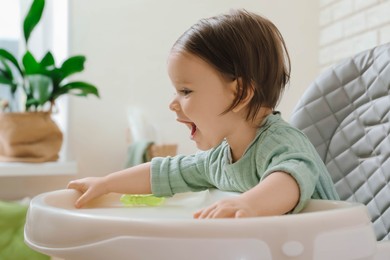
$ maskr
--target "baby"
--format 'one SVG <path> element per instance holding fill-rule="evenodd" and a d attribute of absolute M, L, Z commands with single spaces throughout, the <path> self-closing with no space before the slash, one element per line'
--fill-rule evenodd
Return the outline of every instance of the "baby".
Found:
<path fill-rule="evenodd" d="M 157 196 L 171 196 L 176 193 L 214 188 L 226 191 L 241 192 L 239 196 L 222 200 L 193 214 L 195 218 L 232 218 L 277 215 L 300 212 L 309 199 L 338 199 L 332 180 L 324 164 L 313 146 L 305 135 L 285 122 L 275 108 L 289 79 L 290 73 L 290 63 L 288 53 L 282 36 L 274 24 L 259 15 L 243 10 L 234 10 L 229 13 L 201 20 L 186 31 L 174 44 L 168 57 L 168 74 L 177 93 L 168 107 L 176 113 L 178 122 L 187 125 L 190 131 L 190 137 L 201 151 L 195 154 L 153 158 L 151 162 L 146 163 L 101 177 L 91 177 L 70 182 L 68 188 L 76 189 L 83 193 L 76 203 L 76 207 L 81 207 L 92 199 L 110 192 L 133 194 L 153 194 Z"/>

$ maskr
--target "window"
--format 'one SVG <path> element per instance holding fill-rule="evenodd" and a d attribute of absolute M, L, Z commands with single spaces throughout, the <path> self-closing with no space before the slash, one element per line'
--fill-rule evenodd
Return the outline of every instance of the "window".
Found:
<path fill-rule="evenodd" d="M 37 59 L 41 59 L 45 53 L 49 50 L 53 53 L 57 62 L 62 63 L 68 56 L 68 0 L 46 0 L 45 7 L 41 21 L 35 29 L 30 38 L 29 43 L 29 49 Z M 22 24 L 26 13 L 33 0 L 0 0 L 0 24 L 3 24 L 0 28 L 0 48 L 4 48 L 19 57 L 25 52 L 25 46 L 23 46 Z M 67 111 L 68 102 L 66 96 L 59 99 L 57 103 L 58 113 L 53 115 L 54 120 L 58 123 L 64 134 L 64 141 L 60 155 L 60 161 L 69 162 L 69 155 L 67 137 Z M 0 85 L 0 99 L 8 99 L 10 94 L 8 87 Z"/>
<path fill-rule="evenodd" d="M 19 1 L 5 0 L 0 0 L 0 22 L 3 26 L 0 27 L 0 48 L 4 48 L 16 56 L 18 55 L 19 49 L 19 37 L 21 33 L 20 24 L 20 12 Z M 0 84 L 0 99 L 10 100 L 10 96 L 9 89 L 5 87 Z"/>

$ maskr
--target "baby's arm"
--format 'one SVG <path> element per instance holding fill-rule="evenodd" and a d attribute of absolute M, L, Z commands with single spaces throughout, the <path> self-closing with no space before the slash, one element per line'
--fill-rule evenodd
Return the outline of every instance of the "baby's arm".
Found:
<path fill-rule="evenodd" d="M 131 194 L 151 194 L 150 173 L 150 161 L 121 171 L 115 172 L 103 177 L 91 177 L 72 181 L 68 184 L 68 188 L 78 190 L 84 194 L 76 201 L 75 206 L 79 208 L 92 199 L 111 192 Z"/>
<path fill-rule="evenodd" d="M 235 198 L 222 200 L 206 208 L 199 211 L 194 214 L 194 218 L 224 218 L 247 217 L 281 215 L 290 212 L 299 203 L 300 192 L 298 184 L 292 176 L 283 172 L 274 172 L 268 176 L 261 182 L 253 188 Z"/>

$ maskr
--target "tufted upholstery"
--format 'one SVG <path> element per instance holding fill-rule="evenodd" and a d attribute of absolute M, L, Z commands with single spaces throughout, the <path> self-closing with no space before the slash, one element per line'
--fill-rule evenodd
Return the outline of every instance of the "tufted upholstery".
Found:
<path fill-rule="evenodd" d="M 291 123 L 305 133 L 315 146 L 333 178 L 337 190 L 342 200 L 361 202 L 367 206 L 371 217 L 378 240 L 390 240 L 390 98 L 390 44 L 386 44 L 359 54 L 336 65 L 326 71 L 311 84 L 292 113 Z"/>

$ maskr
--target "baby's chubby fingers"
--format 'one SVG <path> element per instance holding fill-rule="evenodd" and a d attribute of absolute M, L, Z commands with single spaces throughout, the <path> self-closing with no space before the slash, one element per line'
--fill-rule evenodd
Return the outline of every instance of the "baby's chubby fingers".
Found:
<path fill-rule="evenodd" d="M 215 205 L 210 207 L 202 209 L 194 213 L 194 218 L 202 219 L 215 218 L 234 218 L 237 210 L 233 208 Z"/>
<path fill-rule="evenodd" d="M 255 216 L 255 215 L 250 209 L 249 205 L 241 198 L 233 198 L 231 199 L 226 199 L 218 202 L 208 207 L 202 209 L 198 211 L 193 214 L 194 218 L 200 219 L 211 218 L 242 218 L 246 217 Z"/>
<path fill-rule="evenodd" d="M 78 191 L 82 193 L 82 194 L 77 200 L 75 203 L 75 207 L 77 208 L 81 208 L 89 199 L 88 198 L 89 196 L 88 187 L 84 181 L 83 181 L 84 179 L 80 180 L 76 180 L 69 182 L 69 184 L 67 186 L 68 189 L 73 189 Z"/>
<path fill-rule="evenodd" d="M 77 199 L 77 201 L 75 203 L 75 207 L 78 208 L 79 208 L 83 207 L 86 203 L 92 199 L 91 193 L 92 192 L 88 191 L 84 193 Z"/>
<path fill-rule="evenodd" d="M 106 191 L 102 182 L 102 178 L 83 178 L 85 179 L 75 180 L 70 182 L 67 187 L 69 189 L 74 189 L 79 191 L 83 193 L 80 198 L 76 201 L 75 206 L 76 208 L 80 208 L 88 202 L 93 199 L 106 193 Z"/>
<path fill-rule="evenodd" d="M 75 181 L 70 181 L 67 186 L 67 189 L 73 189 L 77 190 L 81 192 L 85 192 L 85 185 L 81 182 L 79 181 L 81 180 L 73 180 Z"/>
<path fill-rule="evenodd" d="M 212 206 L 205 208 L 199 210 L 194 213 L 193 216 L 194 218 L 199 219 L 209 218 L 212 213 L 215 209 L 215 207 L 213 204 Z"/>

